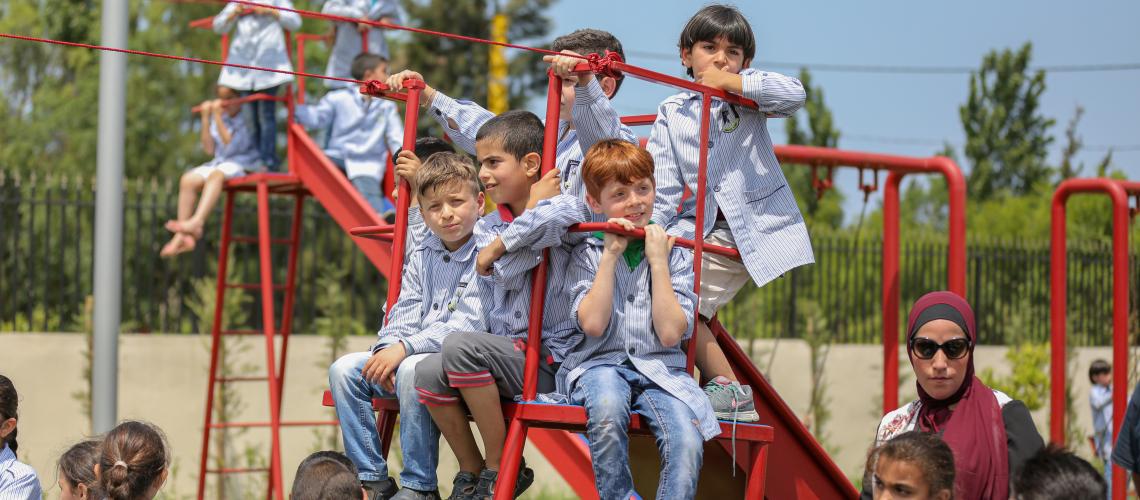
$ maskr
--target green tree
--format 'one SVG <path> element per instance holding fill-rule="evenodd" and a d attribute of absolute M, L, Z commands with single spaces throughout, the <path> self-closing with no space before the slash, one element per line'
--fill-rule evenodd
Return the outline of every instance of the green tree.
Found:
<path fill-rule="evenodd" d="M 1055 120 L 1043 116 L 1039 111 L 1040 97 L 1045 89 L 1045 74 L 1043 70 L 1029 71 L 1032 46 L 1028 42 L 1017 50 L 990 51 L 984 58 L 979 71 L 971 76 L 969 98 L 958 110 L 967 138 L 964 152 L 971 165 L 968 182 L 971 199 L 984 200 L 1006 192 L 1016 195 L 1029 193 L 1037 182 L 1048 179 L 1052 169 L 1046 164 L 1047 148 L 1054 140 L 1048 133 Z"/>
<path fill-rule="evenodd" d="M 803 108 L 804 113 L 798 113 L 788 117 L 786 123 L 789 144 L 807 145 L 834 148 L 838 146 L 840 134 L 834 123 L 832 114 L 825 102 L 823 89 L 819 86 L 812 86 L 811 73 L 804 67 L 799 77 L 807 92 L 807 99 Z M 783 165 L 785 176 L 790 184 L 807 223 L 813 229 L 820 226 L 834 229 L 840 227 L 843 221 L 842 203 L 844 197 L 840 191 L 833 189 L 820 198 L 812 184 L 811 169 L 801 165 Z M 827 174 L 826 169 L 819 169 L 818 174 L 823 179 Z M 806 123 L 801 125 L 800 121 L 806 113 Z"/>
<path fill-rule="evenodd" d="M 396 61 L 395 68 L 408 67 L 421 73 L 429 84 L 453 97 L 469 99 L 482 104 L 487 101 L 489 56 L 489 45 L 415 33 L 401 46 L 404 59 Z M 487 39 L 491 37 L 491 20 L 494 4 L 487 0 L 456 2 L 445 0 L 403 0 L 402 5 L 414 27 Z M 510 0 L 500 4 L 510 21 L 508 41 L 540 47 L 549 33 L 551 21 L 544 13 L 554 0 Z M 510 76 L 508 80 L 510 107 L 524 107 L 528 98 L 546 87 L 545 69 L 541 64 L 541 54 L 508 49 Z M 436 124 L 429 119 L 420 122 L 420 133 L 426 132 Z"/>

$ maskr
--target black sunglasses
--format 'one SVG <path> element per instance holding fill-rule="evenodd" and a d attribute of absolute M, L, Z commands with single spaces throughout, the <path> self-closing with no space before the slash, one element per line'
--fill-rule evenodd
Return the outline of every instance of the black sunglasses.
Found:
<path fill-rule="evenodd" d="M 969 340 L 965 338 L 958 338 L 950 340 L 940 344 L 928 338 L 919 337 L 911 340 L 911 349 L 919 359 L 928 360 L 933 358 L 939 350 L 943 351 L 949 359 L 958 359 L 964 357 L 969 350 L 970 344 Z"/>

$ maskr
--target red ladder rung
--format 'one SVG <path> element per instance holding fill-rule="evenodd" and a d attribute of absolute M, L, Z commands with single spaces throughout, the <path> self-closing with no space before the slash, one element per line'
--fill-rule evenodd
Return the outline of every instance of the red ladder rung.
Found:
<path fill-rule="evenodd" d="M 261 240 L 255 236 L 233 236 L 230 241 L 237 243 L 257 243 Z M 273 238 L 270 240 L 271 244 L 291 245 L 295 242 L 291 239 L 285 238 Z"/>
<path fill-rule="evenodd" d="M 249 473 L 268 472 L 270 468 L 223 468 L 221 469 L 207 469 L 206 472 L 214 474 L 226 474 L 245 473 Z"/>
<path fill-rule="evenodd" d="M 224 423 L 214 423 L 210 424 L 210 428 L 214 429 L 235 428 L 243 428 L 270 427 L 270 422 L 226 422 Z M 339 425 L 339 421 L 285 421 L 278 423 L 282 427 L 317 426 L 334 426 Z"/>
<path fill-rule="evenodd" d="M 232 289 L 255 290 L 260 290 L 262 286 L 260 283 L 228 283 L 224 287 Z M 273 290 L 277 291 L 285 289 L 285 285 L 277 284 L 272 285 Z"/>

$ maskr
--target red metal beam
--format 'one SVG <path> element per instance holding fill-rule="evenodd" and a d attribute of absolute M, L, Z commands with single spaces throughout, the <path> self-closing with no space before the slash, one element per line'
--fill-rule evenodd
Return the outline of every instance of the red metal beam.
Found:
<path fill-rule="evenodd" d="M 1119 435 L 1127 403 L 1128 379 L 1128 355 L 1129 261 L 1128 257 L 1130 212 L 1128 204 L 1128 194 L 1140 195 L 1140 183 L 1101 178 L 1066 179 L 1057 188 L 1052 199 L 1051 278 L 1051 361 L 1050 438 L 1053 443 L 1065 445 L 1065 435 L 1067 296 L 1066 205 L 1070 195 L 1078 193 L 1102 193 L 1108 196 L 1112 203 L 1113 235 L 1112 251 L 1113 271 L 1113 362 L 1116 368 L 1113 372 L 1113 435 Z M 1112 477 L 1113 499 L 1120 500 L 1126 499 L 1126 474 L 1123 468 L 1114 467 Z"/>

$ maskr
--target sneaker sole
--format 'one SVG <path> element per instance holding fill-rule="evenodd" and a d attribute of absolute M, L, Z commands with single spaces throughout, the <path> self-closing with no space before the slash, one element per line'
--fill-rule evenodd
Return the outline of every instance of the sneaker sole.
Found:
<path fill-rule="evenodd" d="M 738 422 L 755 422 L 759 420 L 759 413 L 755 410 L 749 410 L 751 411 L 723 412 L 714 412 L 717 419 L 731 421 L 735 419 Z"/>

